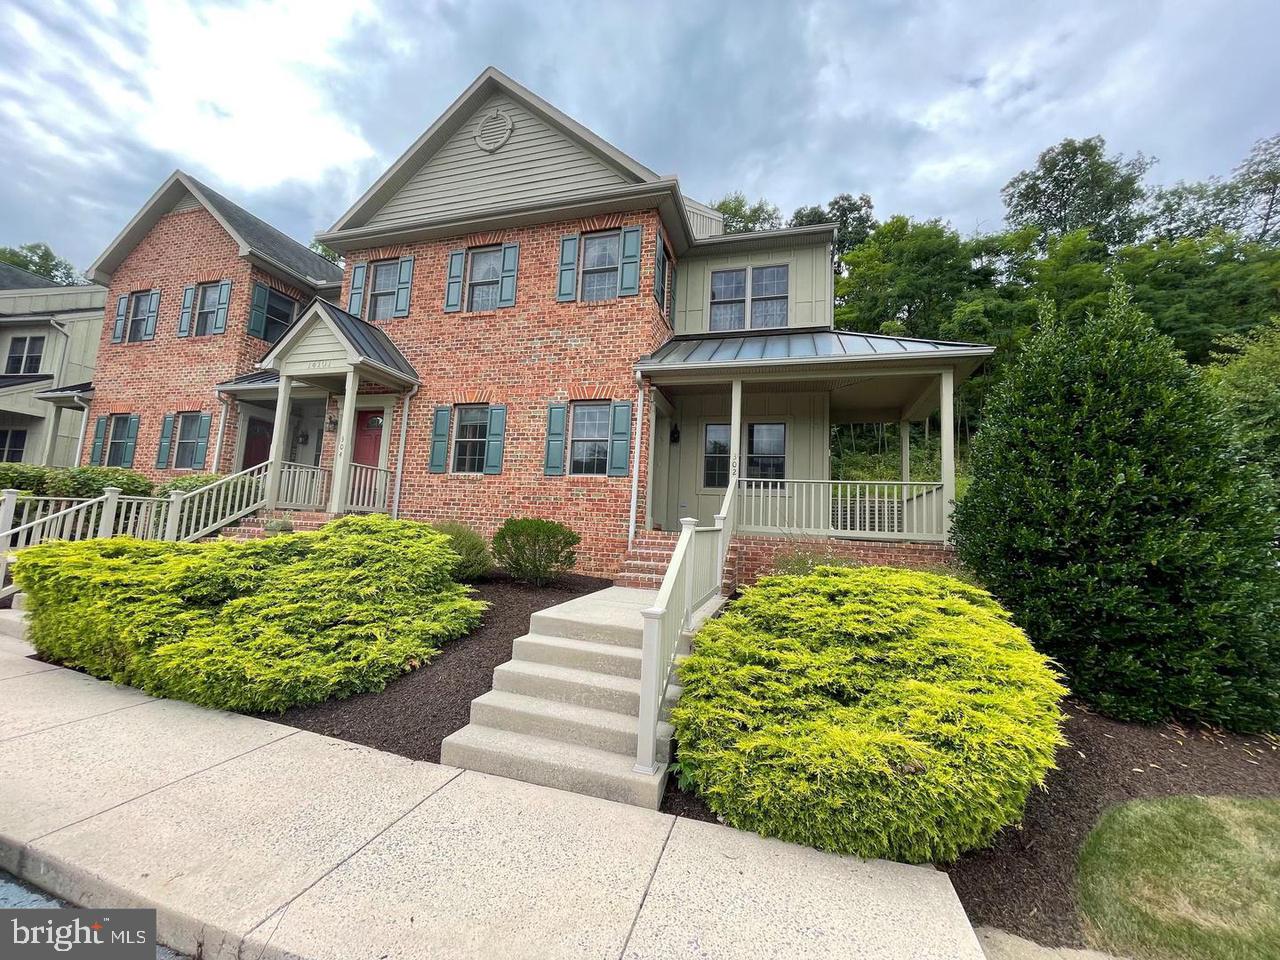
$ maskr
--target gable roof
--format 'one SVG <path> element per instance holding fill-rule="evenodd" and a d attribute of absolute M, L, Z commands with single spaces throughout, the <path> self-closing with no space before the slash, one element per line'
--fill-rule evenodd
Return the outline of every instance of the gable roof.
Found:
<path fill-rule="evenodd" d="M 178 169 L 166 180 L 90 268 L 88 272 L 92 279 L 105 285 L 123 260 L 160 218 L 190 198 L 207 210 L 238 245 L 240 256 L 257 261 L 262 268 L 292 283 L 312 288 L 339 285 L 342 279 L 342 269 Z"/>
<path fill-rule="evenodd" d="M 502 94 L 598 158 L 621 175 L 623 182 L 648 183 L 659 179 L 656 174 L 494 67 L 488 67 L 479 76 L 326 233 L 330 234 L 366 225 L 401 188 L 405 186 L 439 149 L 496 94 Z"/>
<path fill-rule="evenodd" d="M 383 330 L 342 309 L 318 296 L 300 312 L 298 318 L 267 352 L 257 366 L 267 368 L 287 352 L 291 343 L 298 338 L 312 316 L 318 315 L 327 321 L 347 347 L 354 363 L 367 363 L 385 370 L 410 383 L 419 383 L 419 377 L 416 371 Z"/>
<path fill-rule="evenodd" d="M 0 289 L 9 290 L 19 290 L 58 287 L 63 285 L 18 266 L 4 262 L 0 262 Z"/>

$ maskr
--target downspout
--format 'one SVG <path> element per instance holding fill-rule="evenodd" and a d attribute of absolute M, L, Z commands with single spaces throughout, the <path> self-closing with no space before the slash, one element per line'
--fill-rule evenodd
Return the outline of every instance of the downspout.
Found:
<path fill-rule="evenodd" d="M 407 426 L 411 401 L 420 389 L 420 384 L 415 384 L 403 397 L 399 440 L 396 464 L 396 473 L 393 498 L 390 515 L 394 519 L 398 519 L 403 471 L 403 466 L 407 440 Z"/>
<path fill-rule="evenodd" d="M 633 444 L 633 458 L 631 484 L 631 496 L 629 520 L 628 545 L 633 546 L 637 530 L 638 492 L 643 417 L 644 411 L 644 392 L 642 375 L 638 370 L 635 375 L 637 384 L 637 394 L 635 428 L 635 436 Z"/>
<path fill-rule="evenodd" d="M 222 452 L 229 410 L 229 398 L 221 391 L 214 391 L 221 406 L 221 411 L 214 452 L 214 473 L 220 472 L 222 459 Z M 236 472 L 233 468 L 232 473 Z"/>
<path fill-rule="evenodd" d="M 85 440 L 87 435 L 88 415 L 90 409 L 90 405 L 80 398 L 73 398 L 78 408 L 82 413 L 82 421 L 78 438 L 74 465 L 79 466 L 81 462 Z"/>

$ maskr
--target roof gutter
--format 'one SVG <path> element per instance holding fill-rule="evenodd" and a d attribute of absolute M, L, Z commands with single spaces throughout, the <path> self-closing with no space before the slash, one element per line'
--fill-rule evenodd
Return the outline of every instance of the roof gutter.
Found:
<path fill-rule="evenodd" d="M 242 244 L 239 251 L 241 257 L 258 264 L 270 272 L 285 274 L 287 278 L 298 283 L 302 286 L 314 289 L 327 287 L 340 286 L 342 280 L 324 280 L 299 273 L 286 265 L 246 245 Z"/>
<path fill-rule="evenodd" d="M 906 360 L 922 362 L 926 364 L 936 360 L 961 359 L 983 359 L 995 353 L 993 346 L 962 350 L 951 350 L 917 354 L 885 354 L 855 357 L 807 357 L 770 359 L 764 358 L 734 362 L 719 361 L 671 364 L 638 362 L 633 368 L 640 374 L 658 374 L 670 372 L 703 372 L 722 371 L 728 373 L 746 368 L 775 366 L 782 367 L 839 364 L 856 364 Z"/>

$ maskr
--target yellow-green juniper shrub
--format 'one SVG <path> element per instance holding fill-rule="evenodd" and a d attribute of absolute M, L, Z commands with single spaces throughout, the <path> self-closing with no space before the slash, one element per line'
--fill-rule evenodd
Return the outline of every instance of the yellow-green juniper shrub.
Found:
<path fill-rule="evenodd" d="M 21 553 L 14 577 L 30 599 L 30 640 L 44 656 L 155 694 L 224 709 L 252 712 L 273 711 L 382 688 L 388 680 L 431 659 L 442 643 L 463 636 L 477 625 L 485 606 L 451 578 L 458 560 L 446 537 L 424 524 L 376 516 L 343 518 L 314 533 L 300 533 L 247 542 L 227 540 L 192 544 L 145 542 L 127 538 L 44 544 Z"/>
<path fill-rule="evenodd" d="M 679 667 L 684 693 L 673 713 L 681 773 L 729 825 L 832 851 L 911 862 L 950 861 L 965 851 L 986 846 L 999 829 L 1019 821 L 1029 790 L 1042 783 L 1063 740 L 1059 702 L 1066 692 L 1053 670 L 988 593 L 947 576 L 890 568 L 825 566 L 805 576 L 766 576 L 697 633 L 692 654 Z"/>

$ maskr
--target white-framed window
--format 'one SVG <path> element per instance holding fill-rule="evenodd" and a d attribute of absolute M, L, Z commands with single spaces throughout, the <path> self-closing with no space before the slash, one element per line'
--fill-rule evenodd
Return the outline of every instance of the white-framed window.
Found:
<path fill-rule="evenodd" d="M 27 435 L 26 429 L 0 429 L 0 461 L 7 462 L 21 462 L 24 454 Z"/>
<path fill-rule="evenodd" d="M 209 335 L 213 330 L 218 307 L 219 293 L 221 284 L 216 282 L 208 284 L 202 284 L 197 287 L 195 301 L 195 320 L 193 333 L 197 336 Z"/>
<path fill-rule="evenodd" d="M 480 312 L 496 310 L 499 302 L 503 255 L 501 247 L 472 249 L 468 251 L 467 298 L 467 311 Z"/>
<path fill-rule="evenodd" d="M 570 442 L 570 473 L 580 475 L 605 475 L 607 471 L 611 404 L 607 402 L 578 402 L 571 405 Z"/>
<path fill-rule="evenodd" d="M 748 328 L 759 329 L 783 327 L 787 326 L 789 291 L 789 265 L 781 264 L 716 270 L 711 273 L 709 319 L 709 331 L 728 331 Z"/>
<path fill-rule="evenodd" d="M 176 469 L 193 469 L 196 450 L 198 444 L 201 416 L 200 412 L 184 412 L 176 415 L 174 426 L 173 461 L 172 466 Z"/>
<path fill-rule="evenodd" d="M 487 405 L 465 405 L 455 407 L 454 416 L 453 473 L 482 473 L 484 469 L 486 446 L 488 438 L 489 409 Z"/>
<path fill-rule="evenodd" d="M 127 342 L 140 342 L 146 339 L 146 326 L 152 291 L 144 291 L 134 292 L 129 295 L 128 312 L 128 323 Z"/>
<path fill-rule="evenodd" d="M 108 443 L 105 461 L 105 466 L 123 466 L 128 459 L 129 437 L 129 427 L 131 415 L 127 414 L 111 415 L 109 422 Z"/>
<path fill-rule="evenodd" d="M 786 423 L 748 423 L 747 428 L 747 453 L 746 478 L 768 481 L 780 481 L 786 478 Z"/>
<path fill-rule="evenodd" d="M 371 263 L 369 267 L 371 275 L 370 283 L 368 318 L 373 321 L 390 320 L 394 315 L 399 269 L 399 260 L 388 260 Z"/>
<path fill-rule="evenodd" d="M 290 297 L 273 289 L 268 291 L 266 307 L 265 338 L 268 342 L 273 343 L 286 331 L 291 324 L 295 316 L 297 308 L 297 301 Z"/>
<path fill-rule="evenodd" d="M 610 231 L 605 233 L 585 234 L 582 238 L 580 301 L 589 302 L 612 299 L 618 297 L 621 253 L 621 231 Z"/>
<path fill-rule="evenodd" d="M 730 476 L 730 449 L 731 425 L 726 423 L 709 423 L 704 426 L 703 453 L 703 480 L 702 484 L 704 488 L 727 488 Z"/>
<path fill-rule="evenodd" d="M 30 374 L 39 373 L 45 341 L 44 336 L 31 336 L 29 337 L 15 337 L 10 341 L 5 374 Z"/>

